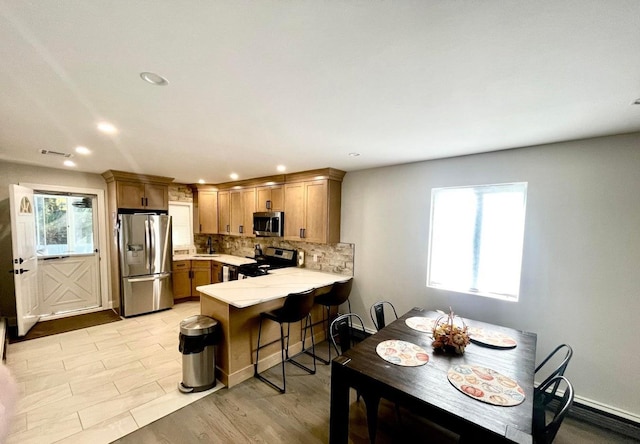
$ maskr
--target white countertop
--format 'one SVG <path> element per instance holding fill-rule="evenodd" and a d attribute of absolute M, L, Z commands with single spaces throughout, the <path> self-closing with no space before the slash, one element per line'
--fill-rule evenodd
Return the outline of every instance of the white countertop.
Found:
<path fill-rule="evenodd" d="M 254 259 L 224 254 L 182 254 L 173 256 L 173 261 L 186 260 L 209 260 L 219 262 L 225 264 L 237 266 L 242 265 L 254 263 L 256 262 Z"/>
<path fill-rule="evenodd" d="M 291 267 L 272 270 L 268 275 L 201 286 L 195 289 L 205 295 L 229 304 L 238 308 L 244 308 L 264 302 L 284 297 L 291 293 L 296 293 L 318 288 L 349 279 L 351 276 L 313 271 L 302 268 Z"/>

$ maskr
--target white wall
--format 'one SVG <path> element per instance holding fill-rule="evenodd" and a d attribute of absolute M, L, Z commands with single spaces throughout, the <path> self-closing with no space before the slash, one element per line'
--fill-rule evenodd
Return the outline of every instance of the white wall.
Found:
<path fill-rule="evenodd" d="M 538 333 L 537 363 L 559 343 L 568 342 L 575 351 L 567 372 L 576 389 L 577 400 L 640 422 L 640 270 L 640 132 L 635 134 L 593 139 L 353 172 L 346 174 L 343 184 L 341 240 L 356 245 L 354 289 L 350 298 L 353 310 L 369 318 L 368 311 L 371 304 L 380 299 L 391 300 L 402 314 L 415 306 L 447 310 L 449 306 L 462 316 Z M 521 294 L 517 303 L 427 288 L 425 284 L 429 226 L 430 192 L 435 187 L 508 182 L 528 181 L 528 194 Z"/>
<path fill-rule="evenodd" d="M 15 302 L 13 276 L 7 272 L 12 268 L 11 236 L 9 204 L 9 184 L 29 183 L 46 184 L 71 187 L 101 189 L 105 191 L 106 197 L 106 181 L 98 174 L 81 173 L 69 170 L 46 168 L 0 161 L 0 264 L 4 264 L 5 268 L 0 268 L 0 295 L 0 314 L 11 318 L 15 318 Z"/>

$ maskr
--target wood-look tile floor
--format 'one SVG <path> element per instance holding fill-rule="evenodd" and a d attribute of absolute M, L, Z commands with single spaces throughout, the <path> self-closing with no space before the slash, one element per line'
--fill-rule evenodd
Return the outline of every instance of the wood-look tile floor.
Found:
<path fill-rule="evenodd" d="M 178 349 L 180 320 L 200 312 L 199 302 L 185 302 L 165 311 L 124 319 L 120 321 L 8 345 L 6 364 L 18 383 L 20 396 L 7 444 L 86 443 L 98 444 L 111 442 L 193 402 L 223 387 L 219 382 L 207 392 L 183 394 L 176 389 L 182 378 L 182 356 Z"/>

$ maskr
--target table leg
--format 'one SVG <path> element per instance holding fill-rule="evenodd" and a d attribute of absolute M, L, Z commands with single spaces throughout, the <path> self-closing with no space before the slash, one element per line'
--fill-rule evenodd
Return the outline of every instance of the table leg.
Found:
<path fill-rule="evenodd" d="M 332 361 L 331 380 L 330 420 L 330 431 L 329 442 L 332 444 L 346 444 L 348 440 L 349 412 L 349 386 L 344 370 L 343 366 L 335 361 Z"/>
<path fill-rule="evenodd" d="M 366 405 L 367 419 L 367 425 L 370 439 L 370 443 L 375 443 L 377 431 L 377 425 L 378 411 L 380 396 L 375 394 L 364 392 L 362 396 Z"/>

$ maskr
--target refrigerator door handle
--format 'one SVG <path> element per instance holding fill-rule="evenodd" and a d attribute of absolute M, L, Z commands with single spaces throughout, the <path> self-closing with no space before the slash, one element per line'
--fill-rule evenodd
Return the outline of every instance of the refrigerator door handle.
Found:
<path fill-rule="evenodd" d="M 147 276 L 135 278 L 127 278 L 127 281 L 132 283 L 139 282 L 144 282 L 149 281 L 160 280 L 168 278 L 170 275 L 170 273 L 162 273 L 157 275 L 151 276 Z"/>
<path fill-rule="evenodd" d="M 148 218 L 147 218 L 144 223 L 145 229 L 145 268 L 150 271 L 150 247 L 151 249 L 150 243 L 149 222 Z"/>

